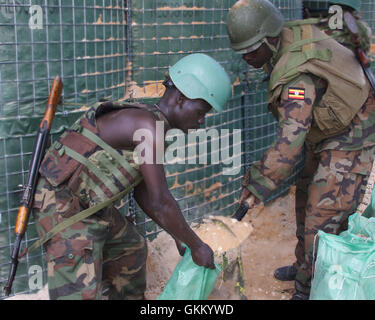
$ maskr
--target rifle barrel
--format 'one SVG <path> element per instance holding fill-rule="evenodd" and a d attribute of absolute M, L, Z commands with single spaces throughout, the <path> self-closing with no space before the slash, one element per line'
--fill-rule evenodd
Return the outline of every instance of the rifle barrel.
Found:
<path fill-rule="evenodd" d="M 9 296 L 11 292 L 12 286 L 16 273 L 18 265 L 18 254 L 19 252 L 22 239 L 23 236 L 19 235 L 16 235 L 16 238 L 14 243 L 14 247 L 12 251 L 11 260 L 11 266 L 9 274 L 8 281 L 4 289 L 6 296 Z"/>

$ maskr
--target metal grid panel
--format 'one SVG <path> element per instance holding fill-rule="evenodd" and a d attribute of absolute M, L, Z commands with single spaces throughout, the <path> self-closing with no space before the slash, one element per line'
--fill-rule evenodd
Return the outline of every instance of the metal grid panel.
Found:
<path fill-rule="evenodd" d="M 16 117 L 40 115 L 44 109 L 44 104 L 51 80 L 58 74 L 64 79 L 65 91 L 64 99 L 66 103 L 83 104 L 91 103 L 103 97 L 111 97 L 111 99 L 119 99 L 125 95 L 126 42 L 125 27 L 125 12 L 124 1 L 116 0 L 57 0 L 49 1 L 45 0 L 33 1 L 29 0 L 13 1 L 8 1 L 0 6 L 0 26 L 2 30 L 0 53 L 0 77 L 1 81 L 0 98 L 1 106 L 0 117 Z M 39 5 L 42 10 L 41 15 L 43 23 L 42 29 L 31 29 L 29 9 L 31 5 Z M 62 112 L 72 110 L 75 106 L 69 107 L 65 106 Z"/>
<path fill-rule="evenodd" d="M 362 0 L 361 7 L 361 15 L 364 20 L 368 23 L 371 28 L 373 32 L 373 37 L 371 38 L 374 38 L 375 32 L 375 2 L 372 0 Z M 371 52 L 372 50 L 372 54 L 374 54 L 374 50 L 372 46 Z"/>
<path fill-rule="evenodd" d="M 375 2 L 372 0 L 362 0 L 361 7 L 361 15 L 364 21 L 371 27 L 372 31 L 372 42 L 370 50 L 369 56 L 371 60 L 371 67 L 374 73 L 375 71 L 375 45 L 374 41 L 375 33 Z"/>

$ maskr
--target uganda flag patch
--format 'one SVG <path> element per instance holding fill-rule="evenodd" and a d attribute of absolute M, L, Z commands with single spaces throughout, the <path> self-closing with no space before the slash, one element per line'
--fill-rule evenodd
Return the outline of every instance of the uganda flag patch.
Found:
<path fill-rule="evenodd" d="M 299 88 L 289 88 L 288 94 L 288 98 L 294 100 L 304 100 L 305 98 L 305 89 Z"/>

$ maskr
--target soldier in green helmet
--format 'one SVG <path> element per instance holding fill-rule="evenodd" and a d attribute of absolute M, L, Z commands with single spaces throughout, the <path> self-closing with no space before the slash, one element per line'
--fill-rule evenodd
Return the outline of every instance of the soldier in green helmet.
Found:
<path fill-rule="evenodd" d="M 296 300 L 309 299 L 313 260 L 314 237 L 320 229 L 327 233 L 337 234 L 346 229 L 347 220 L 356 210 L 363 198 L 375 153 L 375 96 L 363 71 L 352 51 L 341 45 L 308 21 L 304 20 L 285 22 L 281 12 L 268 0 L 240 0 L 230 9 L 227 19 L 227 29 L 232 49 L 239 53 L 250 66 L 263 69 L 269 76 L 269 88 L 268 107 L 278 121 L 277 138 L 260 160 L 251 165 L 243 180 L 243 189 L 240 202 L 244 202 L 251 197 L 256 199 L 255 204 L 266 201 L 290 174 L 301 154 L 305 153 L 305 167 L 297 183 L 296 198 L 296 215 L 297 233 L 296 260 L 293 265 L 280 268 L 275 271 L 275 277 L 280 280 L 289 281 L 294 280 L 296 292 L 291 299 Z"/>
<path fill-rule="evenodd" d="M 114 197 L 123 196 L 134 185 L 135 199 L 144 212 L 175 239 L 180 255 L 184 254 L 183 242 L 191 249 L 193 261 L 198 265 L 215 269 L 212 249 L 199 238 L 186 222 L 177 203 L 169 192 L 163 166 L 156 158 L 158 145 L 157 122 L 163 123 L 166 131 L 174 127 L 186 132 L 204 125 L 206 114 L 213 108 L 219 112 L 224 108 L 231 94 L 231 83 L 227 74 L 217 61 L 204 54 L 193 54 L 185 57 L 171 67 L 164 83 L 167 90 L 156 105 L 120 102 L 101 102 L 93 106 L 69 129 L 65 131 L 46 153 L 40 168 L 40 176 L 33 206 L 33 212 L 37 229 L 42 240 L 46 234 L 50 238 L 45 244 L 49 293 L 50 299 L 89 300 L 101 299 L 103 286 L 109 287 L 109 299 L 143 299 L 146 286 L 146 266 L 147 248 L 145 240 L 131 220 L 122 216 L 111 201 Z M 139 162 L 140 154 L 134 151 L 141 142 L 132 138 L 137 130 L 146 130 L 152 134 L 144 145 L 144 154 L 152 154 L 150 162 Z M 83 212 L 104 204 L 105 207 L 82 220 L 76 218 Z M 65 226 L 58 233 L 58 226 Z"/>
<path fill-rule="evenodd" d="M 363 50 L 367 53 L 369 53 L 371 46 L 371 36 L 372 32 L 371 29 L 366 22 L 361 19 L 359 13 L 361 6 L 361 0 L 335 0 L 329 1 L 309 0 L 303 2 L 304 8 L 304 18 L 309 18 L 313 17 L 318 18 L 316 22 L 318 27 L 327 34 L 333 37 L 336 41 L 352 50 L 355 50 L 355 45 L 346 25 L 344 21 L 342 28 L 338 28 L 330 26 L 330 20 L 334 15 L 329 13 L 329 7 L 336 5 L 341 7 L 343 16 L 346 12 L 350 12 L 356 20 L 359 31 L 360 44 Z"/>

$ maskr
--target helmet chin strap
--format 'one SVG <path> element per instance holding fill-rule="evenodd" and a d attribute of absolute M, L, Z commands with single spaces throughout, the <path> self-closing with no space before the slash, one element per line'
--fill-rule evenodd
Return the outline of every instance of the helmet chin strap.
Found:
<path fill-rule="evenodd" d="M 272 45 L 268 40 L 266 36 L 263 40 L 263 41 L 269 48 L 273 53 L 274 55 L 279 51 L 281 42 L 280 39 L 280 37 L 278 37 L 278 40 L 276 46 Z"/>
<path fill-rule="evenodd" d="M 273 54 L 271 59 L 262 67 L 264 68 L 265 66 L 268 70 L 268 65 L 273 65 L 273 61 L 276 55 L 279 51 L 281 44 L 281 40 L 279 36 L 278 39 L 276 46 L 272 44 L 268 41 L 267 37 L 266 37 L 262 40 L 263 44 L 264 42 L 272 52 Z"/>

